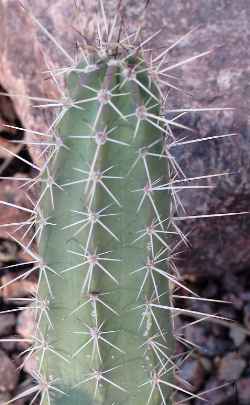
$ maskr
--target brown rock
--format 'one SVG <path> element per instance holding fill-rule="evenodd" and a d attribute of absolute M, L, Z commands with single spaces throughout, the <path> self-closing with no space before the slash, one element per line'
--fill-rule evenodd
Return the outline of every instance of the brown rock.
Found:
<path fill-rule="evenodd" d="M 235 392 L 235 390 L 232 384 L 226 384 L 228 385 L 223 384 L 223 386 L 213 377 L 211 377 L 206 383 L 204 388 L 202 391 L 205 393 L 200 395 L 204 398 L 204 400 L 198 399 L 195 400 L 195 405 L 204 405 L 204 403 L 207 405 L 227 405 L 236 404 L 237 398 Z"/>
<path fill-rule="evenodd" d="M 11 399 L 11 395 L 10 394 L 6 392 L 7 393 L 0 393 L 0 405 L 5 405 L 7 401 L 9 401 Z"/>
<path fill-rule="evenodd" d="M 27 307 L 26 309 L 21 312 L 18 316 L 17 321 L 16 330 L 19 335 L 24 338 L 30 338 L 33 334 L 34 336 L 35 322 L 35 313 L 34 309 Z"/>
<path fill-rule="evenodd" d="M 20 279 L 17 281 L 10 282 L 16 278 L 18 274 L 12 273 L 6 273 L 1 279 L 1 285 L 5 287 L 2 288 L 2 296 L 6 303 L 8 303 L 11 298 L 11 304 L 15 303 L 15 298 L 21 298 L 30 294 L 34 293 L 36 290 L 36 283 L 34 279 L 34 274 L 32 278 L 32 273 L 29 278 L 25 279 Z M 20 301 L 16 301 L 16 305 L 20 305 Z M 25 272 L 22 273 L 25 275 Z"/>
<path fill-rule="evenodd" d="M 13 104 L 10 97 L 0 97 L 0 160 L 3 159 L 5 160 L 0 164 L 0 174 L 2 175 L 3 171 L 9 166 L 13 157 L 9 152 L 10 151 L 15 154 L 17 154 L 21 151 L 24 146 L 23 144 L 17 144 L 10 141 L 17 138 L 17 130 L 12 128 L 7 128 L 6 125 L 12 125 L 18 121 L 15 113 Z M 0 92 L 4 91 L 0 84 Z"/>
<path fill-rule="evenodd" d="M 3 162 L 0 166 L 0 173 L 2 173 L 9 164 L 13 157 L 13 154 L 19 154 L 24 145 L 20 144 L 13 143 L 4 138 L 0 136 L 0 159 L 3 159 L 7 162 Z M 12 153 L 11 155 L 9 152 L 10 150 Z M 1 126 L 1 122 L 0 124 Z"/>
<path fill-rule="evenodd" d="M 249 0 L 234 2 L 211 0 L 190 0 L 184 1 L 156 0 L 149 3 L 147 35 L 163 27 L 162 33 L 152 43 L 152 48 L 156 53 L 162 50 L 162 46 L 171 44 L 194 27 L 200 26 L 192 36 L 192 41 L 187 39 L 168 55 L 168 63 L 179 61 L 209 49 L 215 50 L 211 54 L 193 63 L 182 65 L 178 70 L 179 76 L 183 78 L 183 87 L 192 97 L 184 93 L 171 91 L 168 98 L 168 107 L 211 107 L 224 106 L 235 107 L 236 111 L 230 111 L 194 114 L 189 119 L 189 124 L 196 130 L 195 137 L 202 137 L 237 132 L 239 136 L 217 141 L 201 142 L 185 147 L 172 148 L 172 153 L 188 177 L 199 176 L 224 172 L 235 173 L 213 182 L 216 186 L 210 191 L 185 189 L 180 195 L 187 215 L 192 215 L 248 211 L 250 188 L 250 167 L 249 128 L 248 116 L 250 108 L 249 63 L 250 51 L 248 46 L 250 11 Z M 22 10 L 16 0 L 0 3 L 0 13 L 3 17 L 0 29 L 0 78 L 9 93 L 19 93 L 25 97 L 12 97 L 15 103 L 15 108 L 25 127 L 42 131 L 46 131 L 50 116 L 45 119 L 43 111 L 32 108 L 28 95 L 56 97 L 57 93 L 51 80 L 41 74 L 48 66 L 57 67 L 70 63 L 67 56 L 58 50 L 32 21 L 28 13 Z M 215 271 L 217 275 L 222 274 L 229 269 L 233 271 L 250 265 L 250 225 L 249 216 L 237 216 L 233 217 L 182 221 L 183 231 L 193 229 L 190 239 L 193 249 L 186 250 L 182 272 L 195 273 L 202 277 Z M 96 0 L 86 2 L 86 7 L 80 17 L 74 0 L 65 0 L 57 2 L 33 0 L 30 6 L 35 14 L 64 47 L 67 53 L 72 55 L 75 49 L 74 45 L 77 40 L 82 43 L 82 37 L 77 34 L 78 27 L 84 34 L 93 31 L 93 21 L 97 8 Z M 143 15 L 144 2 L 129 2 L 126 12 L 131 21 L 135 21 L 137 16 Z M 33 158 L 39 164 L 38 149 L 30 148 Z M 107 9 L 113 11 L 115 6 L 113 1 L 106 0 Z M 176 131 L 176 138 L 182 138 L 187 135 L 182 131 Z M 32 140 L 30 133 L 26 139 Z"/>
<path fill-rule="evenodd" d="M 11 353 L 15 351 L 16 347 L 16 343 L 15 339 L 19 338 L 15 335 L 9 335 L 11 336 L 6 336 L 6 339 L 9 339 L 9 341 L 1 341 L 0 339 L 0 345 L 2 349 L 6 352 Z"/>
<path fill-rule="evenodd" d="M 16 397 L 26 391 L 34 387 L 34 385 L 29 377 L 28 379 L 26 379 L 21 383 L 18 385 L 16 391 L 14 392 L 12 397 Z M 25 397 L 13 402 L 13 405 L 22 405 L 29 404 L 32 400 L 34 396 L 34 392 L 33 394 L 25 396 Z"/>
<path fill-rule="evenodd" d="M 6 336 L 11 333 L 12 333 L 15 327 L 16 322 L 16 318 L 14 314 L 12 313 L 4 313 L 0 314 L 0 337 L 5 336 Z"/>
<path fill-rule="evenodd" d="M 3 240 L 1 240 L 0 245 L 0 261 L 3 263 L 11 261 L 15 261 L 17 256 L 18 251 L 18 247 L 16 243 L 13 240 L 7 239 Z"/>
<path fill-rule="evenodd" d="M 24 190 L 20 188 L 20 181 L 14 179 L 20 178 L 27 178 L 27 182 L 29 179 L 29 177 L 22 174 L 17 173 L 13 178 L 13 180 L 8 180 L 8 179 L 1 181 L 0 194 L 0 201 L 4 202 L 0 204 L 0 238 L 5 239 L 9 241 L 13 244 L 13 240 L 10 235 L 14 237 L 15 239 L 20 240 L 25 244 L 28 244 L 33 235 L 32 230 L 23 238 L 24 233 L 27 228 L 23 227 L 21 229 L 20 225 L 8 226 L 4 226 L 12 223 L 16 223 L 18 224 L 26 221 L 31 217 L 31 213 L 5 204 L 9 204 L 22 207 L 25 209 L 33 209 L 31 202 L 27 198 Z M 0 259 L 3 263 L 14 259 L 13 255 L 19 252 L 15 249 L 9 251 L 12 253 L 11 257 L 6 245 L 7 254 L 5 258 L 4 254 L 4 250 L 1 254 Z M 29 260 L 30 256 L 27 257 Z"/>
<path fill-rule="evenodd" d="M 29 277 L 30 278 L 25 279 L 21 279 L 17 281 L 11 283 L 11 282 L 17 275 L 12 273 L 8 273 L 4 276 L 2 276 L 1 281 L 1 285 L 3 286 L 7 286 L 2 288 L 2 296 L 6 302 L 7 303 L 9 303 L 10 298 L 11 299 L 11 303 L 15 303 L 15 298 L 21 298 L 28 295 L 29 294 L 35 293 L 36 289 L 36 283 L 35 276 L 34 274 Z M 20 301 L 16 301 L 16 305 L 20 305 Z M 25 275 L 25 272 L 22 273 Z"/>
<path fill-rule="evenodd" d="M 212 372 L 213 368 L 213 364 L 212 360 L 211 360 L 206 357 L 200 357 L 200 359 L 199 359 L 206 373 L 206 374 L 210 374 Z"/>
<path fill-rule="evenodd" d="M 8 356 L 1 350 L 0 351 L 0 392 L 10 392 L 14 390 L 16 388 L 19 376 L 19 374 L 15 366 Z"/>
<path fill-rule="evenodd" d="M 205 371 L 200 361 L 196 359 L 189 359 L 184 362 L 184 363 L 180 368 L 178 375 L 180 379 L 179 383 L 182 387 L 190 392 L 196 392 L 200 388 L 204 381 L 205 375 Z"/>
<path fill-rule="evenodd" d="M 246 361 L 242 358 L 241 358 L 239 354 L 235 352 L 232 352 L 225 355 L 220 362 L 218 372 L 218 376 L 221 381 L 228 381 L 228 382 L 237 380 L 240 377 L 244 370 L 246 366 Z"/>
<path fill-rule="evenodd" d="M 38 363 L 37 359 L 35 355 L 35 353 L 31 354 L 33 355 L 27 356 L 26 356 L 23 363 L 24 367 L 24 370 L 31 375 L 35 373 L 38 367 Z"/>
<path fill-rule="evenodd" d="M 0 78 L 6 89 L 10 94 L 19 94 L 19 97 L 12 97 L 18 115 L 24 126 L 29 129 L 44 131 L 48 130 L 48 119 L 51 119 L 51 112 L 45 115 L 42 109 L 32 108 L 33 103 L 27 96 L 33 96 L 53 98 L 58 97 L 59 93 L 49 75 L 41 73 L 51 68 L 72 64 L 76 40 L 82 38 L 76 30 L 93 33 L 93 19 L 97 12 L 92 6 L 98 4 L 94 1 L 87 4 L 87 8 L 82 14 L 81 18 L 78 17 L 79 11 L 74 0 L 70 0 L 52 3 L 48 0 L 39 1 L 35 0 L 31 4 L 26 0 L 22 1 L 24 5 L 33 12 L 65 48 L 65 54 L 58 49 L 41 31 L 38 25 L 34 23 L 28 12 L 22 8 L 17 0 L 11 0 L 7 2 L 0 2 L 1 23 L 0 32 L 1 41 L 0 50 Z M 35 147 L 30 147 L 31 155 L 36 163 L 42 163 L 38 153 L 42 150 Z M 34 137 L 28 133 L 27 138 L 31 141 Z M 64 57 L 67 53 L 72 56 Z M 74 24 L 75 29 L 71 29 Z"/>
<path fill-rule="evenodd" d="M 24 365 L 24 361 L 25 357 L 24 356 L 20 356 L 20 354 L 17 354 L 15 353 L 11 355 L 11 359 L 16 368 L 16 369 L 20 369 L 20 370 L 22 369 Z"/>
<path fill-rule="evenodd" d="M 178 27 L 182 30 L 201 24 L 200 28 L 192 37 L 192 42 L 186 41 L 171 55 L 177 59 L 182 55 L 183 60 L 193 46 L 191 51 L 197 53 L 202 50 L 214 48 L 219 44 L 223 44 L 208 56 L 194 63 L 183 65 L 182 74 L 188 91 L 192 93 L 192 97 L 186 96 L 182 93 L 169 95 L 169 104 L 180 108 L 184 105 L 225 106 L 235 107 L 235 111 L 228 111 L 213 113 L 195 113 L 186 117 L 185 123 L 197 131 L 193 135 L 181 130 L 176 133 L 177 140 L 186 135 L 188 139 L 205 137 L 236 132 L 240 135 L 222 140 L 203 142 L 172 148 L 172 152 L 186 175 L 190 177 L 219 173 L 234 173 L 234 175 L 224 176 L 220 180 L 199 182 L 193 184 L 216 185 L 210 190 L 185 190 L 179 194 L 185 210 L 185 215 L 195 215 L 249 211 L 250 181 L 249 112 L 250 108 L 249 63 L 250 51 L 248 46 L 250 10 L 249 0 L 241 0 L 237 3 L 224 0 L 198 1 L 194 0 L 180 1 L 171 2 L 163 2 L 163 8 L 167 11 L 166 22 L 170 33 L 178 31 Z M 249 268 L 250 260 L 250 226 L 249 215 L 229 217 L 202 219 L 191 219 L 181 222 L 183 233 L 192 230 L 189 238 L 192 249 L 186 249 L 179 267 L 183 273 L 195 274 L 202 278 L 209 274 L 224 277 L 225 273 Z"/>

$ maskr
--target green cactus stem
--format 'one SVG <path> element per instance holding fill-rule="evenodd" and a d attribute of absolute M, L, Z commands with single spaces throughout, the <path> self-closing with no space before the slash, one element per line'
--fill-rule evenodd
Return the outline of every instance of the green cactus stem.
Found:
<path fill-rule="evenodd" d="M 36 370 L 32 372 L 34 384 L 12 398 L 6 405 L 28 396 L 33 404 L 38 400 L 41 405 L 173 405 L 176 390 L 189 397 L 184 384 L 177 387 L 175 375 L 182 358 L 175 355 L 175 338 L 186 344 L 181 334 L 176 336 L 173 313 L 185 312 L 202 318 L 218 316 L 173 307 L 173 291 L 180 287 L 188 293 L 187 297 L 182 294 L 179 298 L 193 298 L 191 290 L 181 284 L 173 261 L 178 245 L 186 239 L 179 229 L 172 213 L 179 207 L 178 189 L 203 186 L 184 183 L 222 175 L 216 174 L 186 178 L 172 156 L 169 148 L 199 141 L 201 139 L 176 140 L 173 135 L 174 127 L 186 129 L 176 118 L 189 111 L 205 111 L 205 108 L 197 109 L 171 110 L 177 114 L 171 121 L 164 117 L 161 83 L 168 85 L 168 72 L 211 52 L 207 51 L 163 68 L 169 50 L 179 43 L 181 39 L 154 58 L 145 46 L 155 34 L 138 45 L 139 32 L 121 38 L 123 17 L 121 11 L 109 24 L 101 1 L 103 26 L 97 23 L 98 45 L 82 47 L 80 61 L 75 61 L 30 11 L 27 12 L 70 63 L 70 67 L 49 71 L 62 96 L 55 100 L 38 97 L 27 97 L 32 101 L 46 103 L 35 107 L 59 109 L 47 133 L 28 130 L 38 137 L 37 145 L 46 161 L 41 168 L 11 151 L 8 153 L 25 162 L 38 172 L 36 178 L 13 178 L 29 190 L 39 184 L 39 194 L 36 202 L 29 198 L 32 208 L 22 207 L 3 200 L 0 205 L 16 208 L 30 214 L 30 219 L 26 222 L 0 225 L 23 228 L 25 238 L 33 226 L 37 229 L 28 244 L 13 238 L 31 257 L 31 268 L 2 285 L 1 289 L 39 270 L 38 286 L 30 307 L 35 311 L 36 324 L 32 339 L 1 339 L 1 341 L 32 341 L 32 346 L 22 353 L 36 358 Z M 245 214 L 239 212 L 179 216 L 178 220 Z M 65 95 L 59 86 L 57 76 L 64 72 L 66 76 Z M 226 134 L 202 138 L 204 142 L 236 134 Z M 170 239 L 174 233 L 181 238 L 173 248 Z M 34 252 L 30 246 L 36 237 L 39 253 Z M 19 269 L 19 264 L 8 267 Z M 14 93 L 11 97 L 21 97 Z M 199 395 L 189 395 L 201 399 Z"/>
<path fill-rule="evenodd" d="M 110 26 L 103 11 L 104 21 L 103 31 L 99 25 L 99 46 L 85 53 L 79 62 L 67 69 L 65 95 L 59 100 L 48 100 L 42 108 L 61 107 L 48 134 L 37 133 L 38 137 L 45 137 L 43 155 L 46 159 L 42 168 L 32 165 L 38 172 L 37 178 L 27 183 L 29 189 L 40 182 L 40 193 L 30 212 L 31 218 L 28 226 L 36 225 L 38 253 L 32 252 L 29 246 L 20 245 L 31 255 L 33 267 L 25 276 L 39 269 L 39 281 L 35 297 L 36 325 L 33 343 L 28 356 L 34 354 L 36 358 L 36 369 L 33 373 L 35 384 L 8 402 L 12 402 L 27 395 L 32 395 L 32 404 L 37 399 L 44 405 L 171 405 L 176 389 L 188 395 L 188 391 L 175 385 L 176 364 L 172 293 L 175 288 L 181 287 L 193 293 L 181 284 L 172 262 L 175 251 L 170 249 L 170 236 L 180 232 L 172 218 L 173 204 L 178 200 L 176 190 L 184 187 L 174 180 L 177 171 L 168 146 L 175 141 L 172 132 L 174 126 L 185 128 L 174 119 L 169 122 L 162 113 L 162 95 L 159 76 L 165 72 L 156 66 L 164 62 L 167 50 L 147 64 L 142 45 L 131 45 L 130 35 L 124 40 L 120 40 L 120 27 L 116 30 L 116 18 Z M 51 40 L 51 34 L 31 15 Z M 207 52 L 188 59 L 187 63 L 198 58 Z M 59 71 L 52 75 L 55 82 Z"/>
<path fill-rule="evenodd" d="M 177 282 L 168 267 L 169 252 L 168 237 L 170 209 L 170 187 L 166 186 L 169 182 L 166 157 L 163 147 L 166 131 L 160 112 L 159 95 L 139 57 L 121 58 L 105 57 L 101 59 L 96 56 L 88 66 L 81 64 L 69 74 L 67 83 L 72 105 L 66 108 L 56 125 L 56 132 L 63 144 L 47 165 L 43 190 L 39 204 L 45 218 L 49 218 L 57 225 L 45 227 L 40 241 L 39 254 L 43 259 L 45 270 L 40 272 L 39 295 L 49 301 L 46 314 L 50 317 L 43 317 L 39 329 L 49 346 L 39 359 L 39 372 L 48 379 L 56 380 L 56 387 L 67 395 L 51 391 L 51 404 L 97 405 L 128 404 L 170 404 L 173 382 L 173 357 L 175 350 L 171 312 L 158 309 L 156 305 L 171 306 L 170 285 Z"/>

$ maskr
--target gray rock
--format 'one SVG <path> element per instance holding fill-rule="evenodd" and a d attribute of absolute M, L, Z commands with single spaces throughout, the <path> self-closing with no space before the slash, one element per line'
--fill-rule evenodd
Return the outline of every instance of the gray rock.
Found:
<path fill-rule="evenodd" d="M 240 405 L 248 405 L 250 400 L 250 379 L 248 376 L 247 378 L 243 378 L 238 381 L 237 383 L 237 387 L 239 402 Z"/>
<path fill-rule="evenodd" d="M 247 304 L 244 308 L 244 323 L 247 329 L 250 330 L 250 304 Z"/>
<path fill-rule="evenodd" d="M 240 347 L 239 352 L 242 358 L 249 360 L 250 360 L 250 344 L 247 342 L 246 342 Z"/>
<path fill-rule="evenodd" d="M 237 327 L 238 326 L 233 326 L 230 328 L 229 335 L 230 337 L 233 341 L 236 347 L 238 347 L 242 345 L 246 338 L 246 334 L 243 328 Z"/>
<path fill-rule="evenodd" d="M 190 400 L 188 400 L 188 396 L 182 393 L 178 392 L 177 391 L 174 397 L 175 402 L 173 403 L 180 403 L 182 405 L 190 405 Z"/>
<path fill-rule="evenodd" d="M 199 349 L 199 353 L 206 356 L 210 358 L 217 356 L 222 355 L 229 350 L 233 348 L 233 344 L 228 340 L 216 337 L 212 335 L 207 333 L 203 322 L 203 326 L 197 325 L 190 327 L 186 328 L 185 333 L 185 338 L 189 341 L 196 345 Z"/>
<path fill-rule="evenodd" d="M 224 294 L 224 297 L 223 295 L 222 300 L 228 301 L 236 310 L 241 310 L 244 304 L 244 300 L 242 296 L 243 295 L 238 296 L 232 293 L 227 293 L 229 294 Z"/>
<path fill-rule="evenodd" d="M 249 302 L 250 300 L 250 291 L 245 291 L 243 292 L 242 292 L 240 296 L 243 301 Z"/>

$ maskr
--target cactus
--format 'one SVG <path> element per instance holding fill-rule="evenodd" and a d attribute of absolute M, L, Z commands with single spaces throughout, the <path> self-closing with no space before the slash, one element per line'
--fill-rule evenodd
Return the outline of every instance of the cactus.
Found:
<path fill-rule="evenodd" d="M 50 218 L 57 226 L 45 227 L 40 241 L 39 252 L 45 263 L 38 288 L 40 296 L 49 300 L 48 312 L 53 328 L 48 328 L 48 321 L 42 319 L 41 330 L 51 348 L 45 352 L 39 363 L 39 371 L 48 378 L 58 377 L 58 388 L 71 396 L 58 395 L 51 401 L 57 404 L 87 404 L 153 404 L 170 403 L 170 387 L 174 386 L 172 379 L 174 344 L 171 315 L 168 311 L 156 310 L 157 306 L 171 307 L 170 284 L 177 282 L 166 266 L 169 255 L 167 233 L 170 228 L 166 218 L 170 217 L 170 191 L 166 157 L 163 151 L 163 141 L 167 134 L 164 124 L 165 120 L 160 114 L 160 96 L 144 65 L 140 50 L 131 52 L 131 48 L 124 52 L 120 48 L 107 50 L 116 56 L 93 54 L 87 63 L 80 63 L 69 75 L 67 84 L 72 105 L 68 107 L 56 125 L 56 132 L 63 145 L 46 167 L 44 187 L 39 202 L 44 217 Z M 158 372 L 163 382 L 157 383 Z"/>
<path fill-rule="evenodd" d="M 29 227 L 35 224 L 38 243 L 38 254 L 18 242 L 30 254 L 33 267 L 25 276 L 39 269 L 39 279 L 34 304 L 37 320 L 33 344 L 28 355 L 36 354 L 37 368 L 33 375 L 36 384 L 9 402 L 31 394 L 43 404 L 60 405 L 171 405 L 174 391 L 179 390 L 188 395 L 188 391 L 176 385 L 174 377 L 176 366 L 174 326 L 173 314 L 181 309 L 174 308 L 172 294 L 179 287 L 193 293 L 181 284 L 173 262 L 176 247 L 171 249 L 170 238 L 178 233 L 184 239 L 173 217 L 173 206 L 179 203 L 177 191 L 189 179 L 175 180 L 179 170 L 170 152 L 170 147 L 177 144 L 172 133 L 173 127 L 186 128 L 175 119 L 169 120 L 163 116 L 161 85 L 166 69 L 160 68 L 169 49 L 148 63 L 144 47 L 151 38 L 140 44 L 131 44 L 131 37 L 117 40 L 116 19 L 113 25 L 109 25 L 101 2 L 104 24 L 103 30 L 99 27 L 99 46 L 84 54 L 80 61 L 67 69 L 66 89 L 67 95 L 63 100 L 47 101 L 47 107 L 61 107 L 48 134 L 36 134 L 46 138 L 44 153 L 47 161 L 42 168 L 34 167 L 39 172 L 29 187 L 40 184 L 41 191 L 32 209 Z M 186 61 L 190 62 L 210 52 L 205 52 Z"/>
<path fill-rule="evenodd" d="M 45 194 L 40 204 L 44 217 L 50 217 L 56 226 L 45 228 L 40 243 L 40 254 L 47 266 L 46 278 L 41 274 L 39 293 L 50 300 L 48 310 L 53 329 L 48 331 L 46 322 L 42 324 L 42 334 L 47 336 L 55 351 L 61 353 L 62 347 L 71 356 L 70 365 L 51 351 L 47 351 L 40 365 L 42 372 L 58 377 L 59 388 L 66 392 L 78 387 L 72 394 L 75 404 L 110 404 L 114 403 L 145 404 L 150 396 L 151 386 L 140 388 L 156 370 L 160 359 L 156 348 L 161 349 L 160 367 L 167 371 L 172 369 L 171 356 L 174 351 L 171 317 L 163 311 L 156 311 L 150 304 L 170 306 L 169 281 L 175 281 L 166 268 L 169 249 L 164 233 L 169 215 L 170 204 L 167 186 L 160 190 L 160 184 L 168 184 L 166 160 L 162 154 L 162 139 L 164 133 L 159 112 L 159 96 L 155 87 L 145 72 L 136 73 L 143 70 L 140 57 L 121 54 L 115 59 L 93 55 L 93 71 L 90 65 L 79 65 L 76 71 L 71 72 L 68 79 L 69 93 L 74 105 L 66 110 L 56 127 L 56 131 L 66 148 L 61 148 L 46 169 Z M 167 395 L 164 387 L 153 390 L 150 402 L 160 404 Z M 73 399 L 59 396 L 55 403 L 67 403 Z M 49 178 L 54 180 L 53 194 L 49 193 Z M 155 354 L 150 348 L 155 341 Z"/>

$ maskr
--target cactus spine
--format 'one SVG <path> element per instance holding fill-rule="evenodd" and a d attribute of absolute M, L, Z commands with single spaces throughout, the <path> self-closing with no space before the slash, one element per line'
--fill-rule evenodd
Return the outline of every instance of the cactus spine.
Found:
<path fill-rule="evenodd" d="M 45 227 L 38 250 L 45 263 L 39 286 L 39 295 L 49 300 L 47 312 L 53 329 L 48 324 L 48 319 L 41 322 L 41 330 L 51 348 L 44 353 L 39 363 L 40 372 L 48 378 L 58 378 L 58 388 L 71 396 L 57 394 L 50 402 L 57 404 L 85 404 L 146 404 L 170 404 L 170 387 L 174 385 L 172 379 L 174 344 L 170 312 L 157 309 L 157 305 L 171 307 L 170 284 L 176 280 L 168 273 L 169 246 L 166 238 L 169 228 L 170 204 L 166 156 L 163 151 L 163 141 L 166 137 L 165 120 L 161 117 L 159 95 L 155 85 L 150 79 L 140 57 L 121 54 L 118 48 L 116 57 L 94 55 L 89 65 L 81 65 L 68 76 L 68 88 L 72 104 L 56 124 L 56 131 L 63 144 L 46 168 L 46 180 L 40 204 L 44 217 L 48 217 L 57 225 Z"/>
<path fill-rule="evenodd" d="M 66 88 L 68 96 L 56 102 L 48 100 L 47 107 L 62 107 L 51 127 L 51 134 L 37 134 L 45 137 L 46 164 L 41 168 L 33 184 L 41 183 L 41 192 L 31 212 L 32 218 L 29 223 L 37 225 L 38 254 L 31 252 L 28 246 L 24 247 L 33 258 L 34 267 L 30 272 L 39 268 L 40 273 L 35 304 L 37 319 L 36 332 L 30 354 L 36 353 L 37 369 L 34 373 L 35 385 L 11 401 L 33 393 L 33 401 L 39 397 L 41 405 L 146 405 L 169 405 L 173 403 L 175 360 L 175 343 L 173 325 L 172 291 L 181 284 L 172 261 L 174 251 L 169 248 L 169 236 L 180 232 L 172 218 L 172 202 L 179 204 L 176 191 L 184 186 L 174 180 L 177 171 L 168 146 L 175 143 L 172 133 L 172 126 L 183 127 L 175 119 L 169 121 L 162 115 L 162 96 L 159 83 L 165 80 L 165 70 L 160 68 L 167 54 L 167 50 L 147 64 L 142 46 L 130 45 L 131 36 L 117 42 L 115 24 L 109 26 L 103 10 L 104 30 L 99 29 L 99 49 L 86 53 L 80 62 L 68 69 Z M 209 52 L 187 59 L 188 63 Z M 177 388 L 187 394 L 184 388 Z"/>

